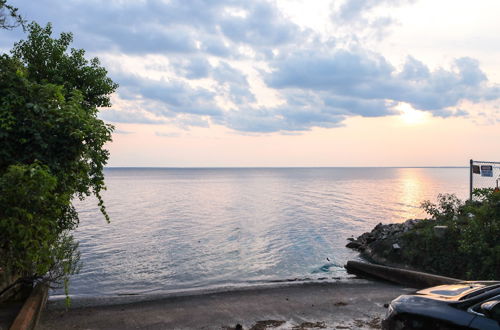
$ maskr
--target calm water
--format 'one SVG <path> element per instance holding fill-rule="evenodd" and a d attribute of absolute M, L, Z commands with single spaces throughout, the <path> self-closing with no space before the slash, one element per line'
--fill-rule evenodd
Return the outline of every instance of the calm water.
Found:
<path fill-rule="evenodd" d="M 106 169 L 106 180 L 108 188 L 104 196 L 112 222 L 106 225 L 93 198 L 79 204 L 81 223 L 75 235 L 79 241 L 84 265 L 80 274 L 72 278 L 71 293 L 77 295 L 143 294 L 222 286 L 235 286 L 291 279 L 316 279 L 348 276 L 341 266 L 349 259 L 357 257 L 357 253 L 345 248 L 346 238 L 369 230 L 378 223 L 401 222 L 407 219 L 424 216 L 419 207 L 421 201 L 435 198 L 439 192 L 455 193 L 463 199 L 468 195 L 468 168 L 309 168 L 261 169 Z"/>

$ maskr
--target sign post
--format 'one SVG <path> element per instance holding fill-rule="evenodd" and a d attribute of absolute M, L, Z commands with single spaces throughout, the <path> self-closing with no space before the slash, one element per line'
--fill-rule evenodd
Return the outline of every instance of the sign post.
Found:
<path fill-rule="evenodd" d="M 470 159 L 470 197 L 470 201 L 472 201 L 473 183 L 473 159 Z"/>

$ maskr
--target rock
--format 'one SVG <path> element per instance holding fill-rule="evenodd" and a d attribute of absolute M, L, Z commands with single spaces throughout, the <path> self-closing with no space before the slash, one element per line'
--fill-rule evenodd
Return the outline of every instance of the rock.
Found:
<path fill-rule="evenodd" d="M 366 243 L 368 243 L 368 244 L 376 240 L 378 238 L 374 236 L 376 235 L 369 234 L 365 239 Z"/>
<path fill-rule="evenodd" d="M 359 249 L 363 244 L 359 243 L 361 242 L 356 241 L 353 241 L 349 242 L 346 246 L 346 247 L 354 249 Z"/>
<path fill-rule="evenodd" d="M 360 251 L 362 256 L 369 259 L 382 261 L 388 258 L 390 259 L 397 260 L 400 256 L 401 247 L 399 244 L 401 236 L 405 233 L 413 229 L 421 220 L 415 219 L 409 219 L 402 223 L 386 224 L 379 223 L 374 227 L 372 231 L 363 233 L 357 239 L 349 238 L 346 247 Z M 417 230 L 416 235 L 420 234 Z"/>

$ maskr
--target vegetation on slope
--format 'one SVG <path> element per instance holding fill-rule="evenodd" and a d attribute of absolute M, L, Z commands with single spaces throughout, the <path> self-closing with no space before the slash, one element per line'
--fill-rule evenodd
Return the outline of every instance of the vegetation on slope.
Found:
<path fill-rule="evenodd" d="M 473 201 L 462 202 L 454 195 L 447 194 L 438 196 L 438 203 L 425 202 L 421 205 L 429 215 L 430 219 L 418 220 L 409 220 L 401 224 L 377 225 L 370 233 L 366 233 L 351 241 L 347 246 L 361 251 L 364 257 L 378 263 L 402 267 L 468 280 L 500 280 L 500 192 L 492 189 L 476 189 Z"/>
<path fill-rule="evenodd" d="M 479 279 L 486 280 L 500 279 L 500 192 L 490 189 L 481 189 L 474 192 L 475 200 L 462 202 L 453 195 L 440 195 L 437 205 L 426 200 L 422 206 L 431 217 L 431 219 L 420 222 L 413 229 L 402 236 L 402 242 L 407 248 L 402 251 L 402 259 L 409 264 L 418 266 L 424 270 L 464 279 L 473 280 Z M 439 225 L 448 227 L 441 237 L 437 237 L 435 227 Z"/>
<path fill-rule="evenodd" d="M 10 55 L 0 54 L 0 268 L 11 273 L 21 274 L 29 281 L 67 282 L 68 276 L 78 270 L 78 257 L 77 246 L 69 233 L 78 226 L 79 218 L 72 202 L 76 198 L 82 199 L 92 194 L 97 197 L 104 217 L 109 221 L 100 193 L 105 188 L 103 170 L 109 155 L 104 146 L 111 138 L 112 127 L 97 118 L 98 108 L 110 106 L 110 95 L 117 87 L 96 58 L 87 60 L 82 49 L 69 49 L 73 35 L 63 32 L 59 38 L 52 38 L 51 26 L 42 27 L 34 22 L 27 26 L 28 38 L 16 43 Z"/>

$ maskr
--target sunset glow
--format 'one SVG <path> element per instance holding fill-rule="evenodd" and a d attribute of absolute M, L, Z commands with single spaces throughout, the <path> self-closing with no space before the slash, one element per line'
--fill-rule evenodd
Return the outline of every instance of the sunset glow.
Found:
<path fill-rule="evenodd" d="M 75 48 L 84 48 L 89 56 L 97 56 L 120 87 L 112 98 L 114 107 L 102 110 L 99 117 L 116 127 L 113 142 L 107 146 L 111 152 L 109 166 L 304 166 L 337 166 L 466 165 L 469 158 L 500 159 L 500 152 L 494 141 L 500 140 L 500 35 L 500 22 L 493 13 L 500 12 L 500 2 L 489 0 L 477 3 L 446 0 L 391 1 L 305 0 L 282 1 L 278 0 L 203 2 L 202 9 L 191 2 L 150 0 L 138 2 L 110 1 L 97 6 L 87 2 L 51 0 L 43 1 L 11 0 L 12 4 L 23 9 L 24 16 L 44 24 L 52 22 L 55 32 L 68 31 L 74 33 Z M 23 38 L 23 32 L 3 30 L 0 48 L 8 51 L 16 40 Z M 398 138 L 382 160 L 373 153 L 397 131 Z M 423 142 L 415 147 L 410 158 L 405 148 L 418 140 Z M 331 146 L 337 146 L 334 153 L 330 155 Z"/>
<path fill-rule="evenodd" d="M 406 103 L 402 103 L 398 106 L 398 110 L 402 111 L 400 115 L 403 122 L 408 125 L 413 125 L 424 124 L 426 120 L 429 120 L 428 116 L 425 112 L 416 110 L 412 108 L 412 106 Z"/>

